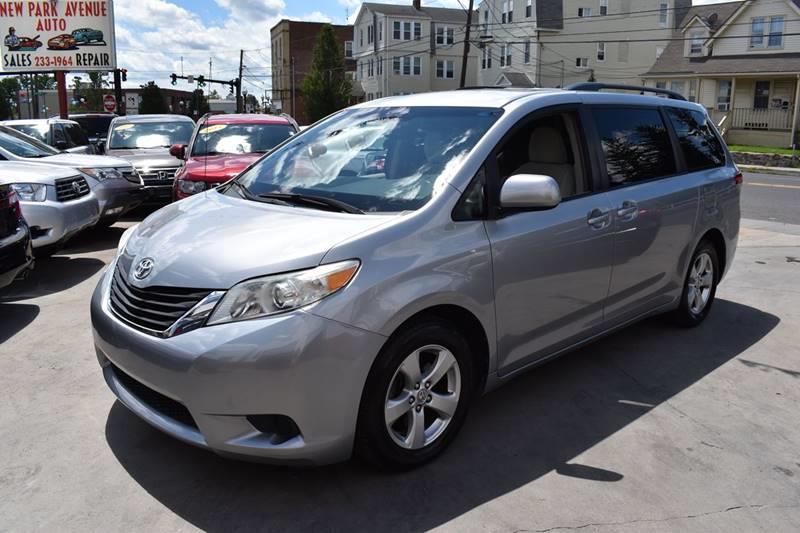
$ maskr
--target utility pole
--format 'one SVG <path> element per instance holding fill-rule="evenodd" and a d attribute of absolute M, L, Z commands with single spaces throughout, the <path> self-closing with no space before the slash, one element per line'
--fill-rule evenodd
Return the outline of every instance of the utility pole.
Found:
<path fill-rule="evenodd" d="M 236 103 L 237 113 L 243 113 L 243 106 L 241 86 L 243 84 L 241 83 L 243 76 L 243 66 L 244 50 L 240 50 L 240 57 L 238 74 L 239 78 L 239 82 L 236 87 Z"/>
<path fill-rule="evenodd" d="M 296 118 L 296 108 L 295 104 L 296 98 L 296 68 L 295 59 L 293 55 L 290 59 L 291 71 L 291 100 L 292 118 Z"/>
<path fill-rule="evenodd" d="M 113 70 L 114 82 L 114 89 L 115 97 L 117 105 L 117 113 L 120 115 L 125 115 L 123 98 L 122 93 L 121 70 L 117 68 Z"/>
<path fill-rule="evenodd" d="M 213 78 L 213 72 L 212 68 L 213 64 L 213 59 L 211 56 L 209 59 L 209 74 L 208 78 L 211 79 Z M 208 93 L 207 97 L 210 98 L 210 94 L 211 90 L 210 84 L 209 83 L 208 89 Z"/>
<path fill-rule="evenodd" d="M 468 65 L 468 57 L 470 46 L 470 34 L 474 0 L 470 0 L 467 15 L 466 30 L 463 51 L 462 65 L 460 79 L 460 86 L 462 89 L 465 85 L 466 79 L 466 73 Z"/>
<path fill-rule="evenodd" d="M 33 118 L 39 120 L 40 116 L 38 86 L 38 76 L 35 74 L 31 74 L 33 90 L 32 92 L 33 110 Z"/>

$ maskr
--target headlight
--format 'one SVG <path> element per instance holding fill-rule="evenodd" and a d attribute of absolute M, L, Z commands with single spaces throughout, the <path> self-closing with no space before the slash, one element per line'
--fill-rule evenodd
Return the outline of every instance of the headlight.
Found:
<path fill-rule="evenodd" d="M 269 276 L 250 280 L 240 283 L 228 291 L 211 316 L 207 324 L 210 325 L 262 317 L 289 311 L 312 304 L 334 293 L 345 286 L 352 280 L 359 268 L 360 262 L 356 260 L 348 260 L 298 272 Z"/>
<path fill-rule="evenodd" d="M 206 183 L 202 181 L 184 180 L 178 180 L 178 187 L 181 193 L 192 195 L 202 192 L 206 189 Z"/>
<path fill-rule="evenodd" d="M 104 181 L 108 179 L 123 179 L 124 177 L 121 171 L 115 168 L 80 168 L 79 170 L 84 173 L 94 178 L 99 181 Z"/>
<path fill-rule="evenodd" d="M 17 194 L 21 201 L 36 202 L 43 202 L 46 198 L 46 186 L 42 184 L 22 183 L 18 184 L 12 184 L 11 186 Z"/>

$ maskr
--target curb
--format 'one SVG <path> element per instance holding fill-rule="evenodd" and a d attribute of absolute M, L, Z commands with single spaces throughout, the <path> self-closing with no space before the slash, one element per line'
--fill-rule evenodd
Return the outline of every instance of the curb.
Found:
<path fill-rule="evenodd" d="M 737 164 L 737 166 L 741 171 L 768 174 L 788 176 L 796 177 L 800 178 L 800 169 L 781 167 L 775 167 L 752 165 L 747 165 Z"/>

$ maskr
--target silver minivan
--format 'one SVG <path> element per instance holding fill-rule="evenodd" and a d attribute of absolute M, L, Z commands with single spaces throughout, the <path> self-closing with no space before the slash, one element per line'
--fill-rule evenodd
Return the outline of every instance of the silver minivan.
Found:
<path fill-rule="evenodd" d="M 602 92 L 597 84 L 574 90 L 477 89 L 393 97 L 362 103 L 333 115 L 289 139 L 227 184 L 163 208 L 123 235 L 115 258 L 92 295 L 91 310 L 97 355 L 107 383 L 122 403 L 153 426 L 183 441 L 226 455 L 272 462 L 326 464 L 357 455 L 379 465 L 407 469 L 432 459 L 453 441 L 474 399 L 523 371 L 645 317 L 666 312 L 682 326 L 698 326 L 711 311 L 717 285 L 732 263 L 739 229 L 741 176 L 704 108 L 666 90 L 662 97 Z"/>

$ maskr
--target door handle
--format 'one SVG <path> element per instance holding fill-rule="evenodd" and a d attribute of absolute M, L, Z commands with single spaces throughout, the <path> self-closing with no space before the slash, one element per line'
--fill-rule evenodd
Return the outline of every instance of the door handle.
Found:
<path fill-rule="evenodd" d="M 617 209 L 617 217 L 624 221 L 629 221 L 633 220 L 638 216 L 639 212 L 638 204 L 634 201 L 623 201 L 622 205 Z"/>
<path fill-rule="evenodd" d="M 602 229 L 608 226 L 610 221 L 610 215 L 608 209 L 595 208 L 590 211 L 587 217 L 587 223 L 594 229 Z"/>

